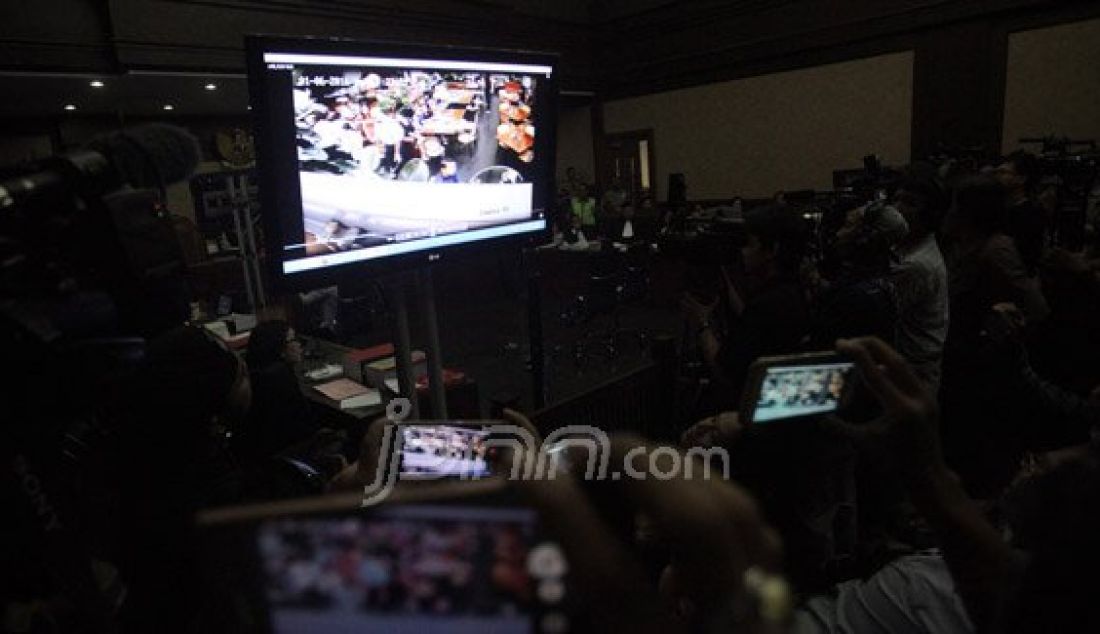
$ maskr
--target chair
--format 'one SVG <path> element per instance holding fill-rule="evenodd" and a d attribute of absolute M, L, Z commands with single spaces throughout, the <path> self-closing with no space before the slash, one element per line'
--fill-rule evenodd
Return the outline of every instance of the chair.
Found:
<path fill-rule="evenodd" d="M 565 324 L 582 330 L 573 340 L 572 355 L 575 363 L 579 368 L 593 355 L 611 359 L 617 358 L 621 351 L 620 343 L 625 339 L 632 340 L 643 350 L 649 341 L 649 333 L 643 330 L 624 328 L 621 322 L 622 309 L 627 305 L 647 297 L 649 288 L 648 270 L 641 259 L 632 252 L 623 254 L 606 247 L 600 254 L 594 256 L 591 261 L 585 290 L 564 307 L 559 316 Z M 598 320 L 605 320 L 604 327 L 594 327 Z M 560 352 L 561 345 L 554 348 Z"/>

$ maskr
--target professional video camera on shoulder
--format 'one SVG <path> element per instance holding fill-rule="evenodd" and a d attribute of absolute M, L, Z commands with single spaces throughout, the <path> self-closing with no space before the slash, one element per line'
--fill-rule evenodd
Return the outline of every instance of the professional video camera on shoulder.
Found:
<path fill-rule="evenodd" d="M 190 177 L 200 156 L 194 136 L 170 125 L 150 124 L 103 136 L 79 150 L 52 158 L 13 177 L 0 177 L 0 348 L 9 371 L 3 394 L 4 415 L 0 430 L 0 497 L 7 514 L 8 543 L 16 549 L 4 552 L 4 586 L 30 592 L 23 605 L 59 605 L 50 617 L 58 631 L 113 631 L 111 614 L 121 600 L 118 585 L 95 573 L 112 569 L 102 562 L 105 545 L 97 521 L 110 515 L 100 478 L 112 470 L 96 468 L 112 431 L 107 416 L 101 416 L 114 384 L 109 380 L 131 371 L 144 353 L 144 338 L 183 322 L 188 314 L 184 264 L 172 225 L 162 203 L 165 186 Z M 72 623 L 54 620 L 61 614 Z"/>
<path fill-rule="evenodd" d="M 0 182 L 0 296 L 4 301 L 4 317 L 35 331 L 35 337 L 55 338 L 68 333 L 107 330 L 149 335 L 186 318 L 186 302 L 183 293 L 183 261 L 170 221 L 162 206 L 164 188 L 189 177 L 200 159 L 196 138 L 181 128 L 163 124 L 149 124 L 99 137 L 83 148 L 45 160 L 36 169 Z M 87 305 L 74 311 L 73 300 L 87 300 L 91 294 L 101 298 L 95 304 L 112 316 L 88 314 Z M 117 321 L 112 325 L 88 323 L 107 318 Z"/>

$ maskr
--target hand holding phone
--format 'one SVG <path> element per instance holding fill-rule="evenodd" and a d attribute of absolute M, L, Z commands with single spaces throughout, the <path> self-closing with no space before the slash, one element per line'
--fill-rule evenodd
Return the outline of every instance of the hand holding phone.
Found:
<path fill-rule="evenodd" d="M 744 430 L 737 412 L 723 412 L 716 415 L 702 420 L 688 428 L 681 436 L 680 443 L 682 447 L 699 447 L 708 448 L 718 446 L 728 446 L 735 442 Z"/>
<path fill-rule="evenodd" d="M 766 423 L 836 412 L 850 399 L 854 364 L 832 352 L 759 358 L 750 368 L 749 378 L 746 383 L 741 411 L 741 419 L 755 423 Z"/>
<path fill-rule="evenodd" d="M 827 427 L 854 440 L 866 450 L 894 468 L 905 478 L 915 480 L 946 471 L 938 430 L 938 408 L 934 394 L 916 376 L 912 369 L 900 354 L 875 336 L 837 341 L 837 351 L 854 360 L 868 390 L 882 406 L 883 415 L 874 422 L 856 425 L 845 422 L 839 418 L 829 419 Z"/>
<path fill-rule="evenodd" d="M 540 512 L 553 534 L 558 537 L 571 567 L 571 577 L 588 604 L 601 606 L 591 631 L 628 632 L 688 632 L 685 619 L 706 619 L 697 623 L 702 631 L 772 631 L 759 615 L 741 611 L 749 605 L 745 582 L 763 577 L 776 582 L 782 550 L 776 533 L 766 524 L 748 493 L 724 478 L 690 478 L 691 469 L 680 469 L 672 478 L 614 478 L 592 483 L 579 480 L 574 474 L 516 482 L 517 488 Z M 628 516 L 643 515 L 676 556 L 663 573 L 660 592 L 646 581 L 647 574 L 633 543 L 623 540 L 623 535 L 612 528 L 600 511 L 611 506 Z M 637 437 L 612 435 L 609 456 L 610 464 L 622 465 L 639 452 L 645 453 L 646 441 Z M 778 614 L 790 601 L 785 584 L 772 584 L 771 605 Z M 701 473 L 700 457 L 680 454 L 679 459 L 694 462 L 692 468 Z M 726 619 L 738 613 L 741 619 Z"/>

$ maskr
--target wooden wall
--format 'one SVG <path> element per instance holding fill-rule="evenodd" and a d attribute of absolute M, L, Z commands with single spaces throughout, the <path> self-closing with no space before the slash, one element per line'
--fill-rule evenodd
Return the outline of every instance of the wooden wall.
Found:
<path fill-rule="evenodd" d="M 1006 153 L 1020 147 L 1017 140 L 1022 137 L 1039 137 L 1053 134 L 1078 139 L 1100 139 L 1100 18 L 1068 24 L 1013 33 L 1009 36 L 1007 49 L 1006 89 L 1002 147 Z M 1032 151 L 1036 145 L 1027 145 Z"/>
<path fill-rule="evenodd" d="M 910 152 L 913 53 L 905 52 L 724 82 L 605 102 L 603 124 L 608 133 L 650 128 L 654 131 L 658 196 L 664 196 L 669 172 L 685 173 L 690 198 L 768 197 L 778 190 L 801 189 L 830 189 L 834 168 L 860 168 L 863 155 L 877 153 L 889 164 L 906 163 Z"/>
<path fill-rule="evenodd" d="M 989 153 L 1000 151 L 1005 104 L 1005 72 L 1009 34 L 1039 26 L 1072 22 L 1100 15 L 1100 3 L 1087 0 L 972 0 L 947 2 L 940 0 L 683 0 L 660 3 L 648 2 L 646 11 L 622 16 L 620 2 L 608 2 L 611 13 L 595 25 L 596 66 L 607 70 L 600 78 L 601 97 L 608 100 L 817 66 L 903 51 L 913 51 L 911 154 L 914 158 L 926 156 L 946 145 L 982 146 Z M 867 90 L 876 90 L 873 79 L 867 76 Z"/>
<path fill-rule="evenodd" d="M 576 107 L 564 107 L 559 111 L 556 171 L 559 182 L 563 181 L 567 168 L 573 167 L 591 183 L 595 174 L 595 165 L 592 130 L 591 106 L 578 106 Z"/>

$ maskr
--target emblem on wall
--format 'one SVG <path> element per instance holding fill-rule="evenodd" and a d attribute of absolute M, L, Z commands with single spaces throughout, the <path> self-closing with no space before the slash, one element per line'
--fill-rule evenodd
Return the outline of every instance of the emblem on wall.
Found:
<path fill-rule="evenodd" d="M 215 144 L 218 155 L 225 167 L 240 168 L 252 166 L 255 160 L 254 141 L 251 133 L 241 128 L 218 130 L 215 135 Z"/>

